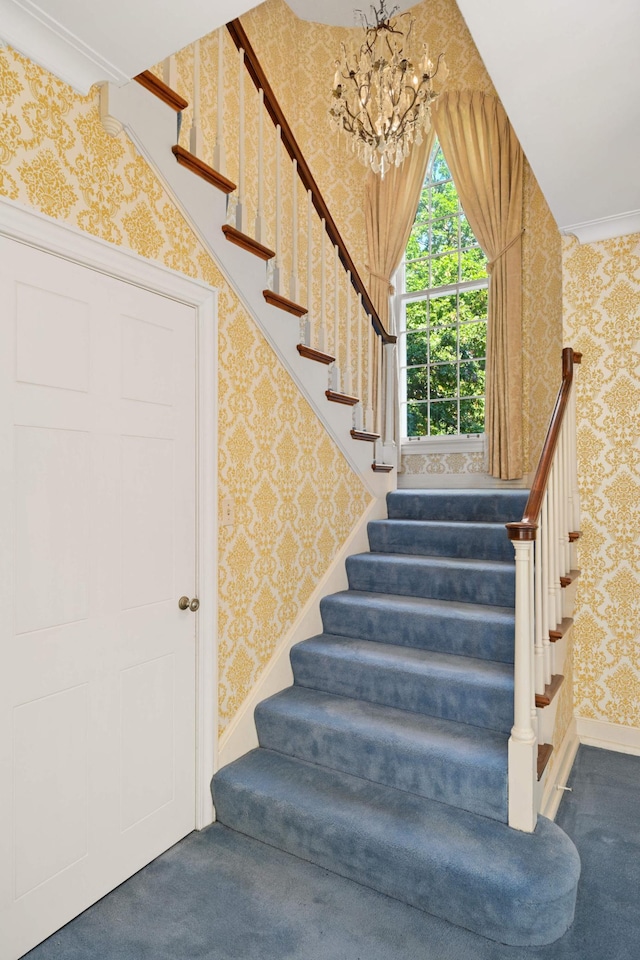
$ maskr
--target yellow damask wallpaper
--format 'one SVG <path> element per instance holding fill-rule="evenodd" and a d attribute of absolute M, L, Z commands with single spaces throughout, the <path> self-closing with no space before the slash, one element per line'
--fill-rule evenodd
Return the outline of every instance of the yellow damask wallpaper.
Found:
<path fill-rule="evenodd" d="M 577 376 L 577 432 L 582 538 L 578 541 L 580 576 L 574 627 L 575 675 L 575 708 L 578 716 L 640 728 L 640 551 L 638 518 L 640 514 L 640 248 L 640 233 L 598 243 L 580 245 L 574 238 L 563 241 L 564 341 L 584 354 Z"/>
<path fill-rule="evenodd" d="M 236 525 L 222 529 L 219 542 L 220 670 L 220 721 L 224 729 L 256 681 L 281 637 L 291 625 L 369 501 L 369 495 L 325 432 L 260 333 L 145 161 L 124 136 L 109 138 L 99 122 L 96 96 L 80 97 L 60 81 L 10 49 L 0 49 L 0 193 L 44 213 L 194 277 L 203 278 L 219 289 L 219 381 L 220 413 L 219 496 L 235 498 Z"/>

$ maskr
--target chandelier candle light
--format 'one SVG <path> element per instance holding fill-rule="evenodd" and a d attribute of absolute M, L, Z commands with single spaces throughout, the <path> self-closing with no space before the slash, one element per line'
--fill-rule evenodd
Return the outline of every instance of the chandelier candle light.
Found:
<path fill-rule="evenodd" d="M 446 79 L 447 71 L 443 53 L 432 63 L 426 42 L 415 54 L 412 50 L 414 19 L 408 12 L 395 17 L 397 7 L 387 12 L 385 0 L 380 0 L 379 7 L 370 7 L 376 22 L 370 24 L 365 15 L 361 13 L 365 35 L 364 41 L 357 52 L 353 45 L 342 44 L 342 57 L 336 61 L 329 117 L 350 140 L 352 148 L 362 162 L 382 177 L 392 165 L 399 166 L 408 154 L 413 143 L 420 144 L 431 123 L 431 103 L 439 94 L 433 90 L 433 81 L 437 74 L 441 83 Z"/>

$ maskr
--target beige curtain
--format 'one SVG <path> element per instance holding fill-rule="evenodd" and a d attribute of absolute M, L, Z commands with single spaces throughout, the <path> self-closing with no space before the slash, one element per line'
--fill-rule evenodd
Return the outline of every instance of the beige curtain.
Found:
<path fill-rule="evenodd" d="M 471 228 L 490 261 L 489 306 L 487 337 L 486 402 L 485 428 L 488 446 L 488 472 L 503 480 L 520 478 L 523 474 L 522 427 L 521 249 L 523 193 L 523 153 L 503 108 L 495 98 L 478 92 L 451 92 L 439 96 L 433 111 L 434 126 Z"/>
<path fill-rule="evenodd" d="M 401 261 L 413 224 L 435 135 L 432 127 L 418 147 L 414 144 L 408 156 L 399 167 L 392 167 L 383 178 L 369 171 L 365 184 L 365 218 L 367 234 L 370 297 L 387 332 L 396 333 L 395 329 L 390 329 L 389 299 L 391 291 L 391 278 Z"/>

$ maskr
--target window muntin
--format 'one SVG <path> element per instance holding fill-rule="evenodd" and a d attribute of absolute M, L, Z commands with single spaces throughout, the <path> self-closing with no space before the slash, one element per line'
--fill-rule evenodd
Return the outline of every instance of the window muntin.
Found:
<path fill-rule="evenodd" d="M 480 434 L 484 432 L 484 407 L 488 276 L 486 257 L 475 239 L 463 210 L 440 146 L 436 140 L 429 163 L 417 213 L 400 270 L 400 309 L 401 411 L 407 437 Z"/>

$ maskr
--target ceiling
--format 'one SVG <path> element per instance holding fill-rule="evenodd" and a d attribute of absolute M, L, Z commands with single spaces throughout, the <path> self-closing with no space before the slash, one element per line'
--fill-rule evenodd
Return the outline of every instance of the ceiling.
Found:
<path fill-rule="evenodd" d="M 560 229 L 588 241 L 640 231 L 640 73 L 635 62 L 640 34 L 640 1 L 631 0 L 516 0 L 458 0 L 458 4 Z M 105 80 L 121 84 L 145 68 L 256 5 L 255 0 L 113 0 L 99 6 L 83 0 L 0 0 L 0 37 L 84 93 L 93 83 Z M 286 0 L 293 11 L 304 19 L 350 26 L 358 25 L 357 9 L 371 14 L 371 2 L 353 5 L 353 0 Z M 401 11 L 411 4 L 399 2 Z"/>
<path fill-rule="evenodd" d="M 379 7 L 379 0 L 375 4 L 371 2 L 345 2 L 343 0 L 303 0 L 286 0 L 287 4 L 296 15 L 302 19 L 320 23 L 350 27 L 361 26 L 363 12 L 371 23 L 375 20 L 372 10 L 373 6 Z M 387 5 L 388 10 L 396 8 L 396 12 L 402 12 L 414 5 L 416 0 L 405 2 L 391 0 Z"/>
<path fill-rule="evenodd" d="M 456 0 L 559 227 L 587 241 L 640 231 L 640 73 L 637 60 L 640 37 L 640 2 L 634 0 L 502 0 Z"/>
<path fill-rule="evenodd" d="M 0 37 L 85 95 L 93 83 L 107 80 L 119 84 L 125 83 L 138 73 L 257 5 L 256 0 L 130 0 L 112 0 L 99 4 L 92 0 L 0 0 Z"/>

